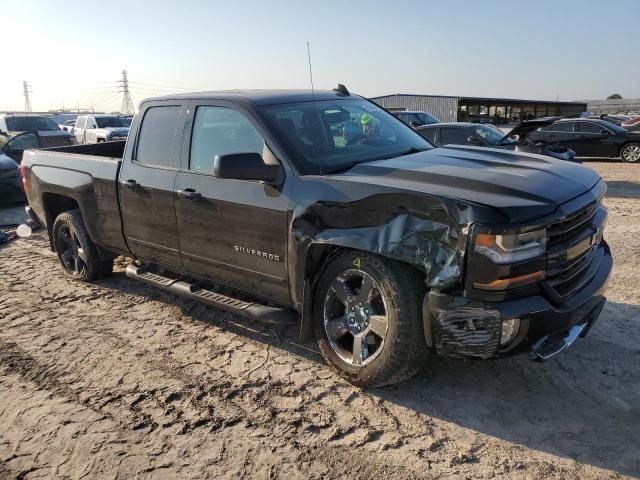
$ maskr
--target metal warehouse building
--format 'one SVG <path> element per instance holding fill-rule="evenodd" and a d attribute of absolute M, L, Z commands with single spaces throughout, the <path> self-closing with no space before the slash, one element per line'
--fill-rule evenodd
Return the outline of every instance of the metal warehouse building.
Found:
<path fill-rule="evenodd" d="M 436 96 L 430 95 L 396 94 L 369 98 L 382 107 L 388 109 L 398 109 L 424 111 L 434 115 L 444 122 L 469 121 L 477 121 L 483 118 L 489 119 L 494 123 L 509 123 L 544 116 L 554 116 L 577 115 L 587 110 L 587 102 L 567 102 L 478 97 Z"/>
<path fill-rule="evenodd" d="M 586 102 L 588 111 L 598 114 L 615 114 L 621 112 L 625 113 L 632 112 L 640 112 L 640 98 L 636 98 L 634 99 L 622 99 L 600 100 L 590 100 Z"/>

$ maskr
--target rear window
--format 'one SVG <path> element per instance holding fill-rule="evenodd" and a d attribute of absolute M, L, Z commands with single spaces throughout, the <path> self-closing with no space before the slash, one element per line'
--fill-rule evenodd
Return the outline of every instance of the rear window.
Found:
<path fill-rule="evenodd" d="M 162 106 L 160 107 L 152 107 L 147 110 L 144 116 L 138 141 L 136 156 L 136 160 L 142 163 L 164 167 L 173 167 L 173 160 L 175 156 L 173 149 L 174 143 L 179 122 L 181 106 Z"/>
<path fill-rule="evenodd" d="M 58 126 L 54 121 L 46 117 L 25 116 L 27 117 L 7 117 L 5 118 L 8 130 L 11 131 L 44 131 L 59 130 Z"/>

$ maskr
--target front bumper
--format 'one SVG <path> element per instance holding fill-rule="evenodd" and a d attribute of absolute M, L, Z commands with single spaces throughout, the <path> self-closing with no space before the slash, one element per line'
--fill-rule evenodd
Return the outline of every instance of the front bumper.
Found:
<path fill-rule="evenodd" d="M 571 332 L 573 326 L 583 326 L 578 333 L 584 337 L 596 320 L 605 301 L 604 296 L 613 264 L 611 253 L 607 244 L 603 240 L 602 247 L 604 252 L 596 273 L 582 289 L 561 304 L 554 304 L 543 295 L 539 295 L 501 302 L 485 302 L 468 299 L 460 295 L 450 295 L 431 290 L 425 297 L 423 305 L 423 316 L 425 336 L 428 347 L 445 356 L 486 358 L 529 351 L 534 348 L 538 351 L 559 338 L 570 338 L 572 343 L 575 331 Z M 520 327 L 518 335 L 508 344 L 501 348 L 502 320 L 520 318 Z"/>

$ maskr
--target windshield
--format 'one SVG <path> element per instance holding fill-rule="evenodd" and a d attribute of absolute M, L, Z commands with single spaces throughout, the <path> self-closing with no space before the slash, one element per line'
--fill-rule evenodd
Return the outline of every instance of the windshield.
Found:
<path fill-rule="evenodd" d="M 498 130 L 494 128 L 487 126 L 483 125 L 474 126 L 474 132 L 478 135 L 482 137 L 485 141 L 491 145 L 505 144 L 514 143 L 514 140 L 510 138 L 504 138 L 504 134 Z"/>
<path fill-rule="evenodd" d="M 363 99 L 349 99 L 273 105 L 259 108 L 265 119 L 276 133 L 280 142 L 295 162 L 302 174 L 316 174 L 329 173 L 347 168 L 359 163 L 394 157 L 431 148 L 427 141 L 383 109 Z"/>
<path fill-rule="evenodd" d="M 96 117 L 98 128 L 121 127 L 129 127 L 130 123 L 127 118 L 121 117 L 117 117 Z"/>
<path fill-rule="evenodd" d="M 418 113 L 416 115 L 421 123 L 423 124 L 421 125 L 427 125 L 436 123 L 440 123 L 440 121 L 435 117 L 429 114 L 425 113 Z"/>
<path fill-rule="evenodd" d="M 17 132 L 30 131 L 44 131 L 59 130 L 59 126 L 54 121 L 47 117 L 26 116 L 24 117 L 5 117 L 7 128 L 11 131 Z"/>

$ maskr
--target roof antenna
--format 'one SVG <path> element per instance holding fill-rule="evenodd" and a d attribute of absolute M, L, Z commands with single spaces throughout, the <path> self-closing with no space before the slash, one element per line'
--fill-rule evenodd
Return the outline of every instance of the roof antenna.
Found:
<path fill-rule="evenodd" d="M 348 90 L 345 85 L 339 83 L 337 88 L 334 88 L 333 91 L 337 92 L 338 95 L 343 96 L 350 96 L 350 92 Z"/>
<path fill-rule="evenodd" d="M 309 68 L 310 79 L 312 94 L 312 99 L 314 107 L 315 114 L 317 115 L 316 103 L 314 86 L 312 70 L 312 67 L 310 51 L 310 43 L 311 42 L 307 41 L 307 48 Z M 315 129 L 316 131 L 315 145 L 317 146 L 319 141 L 317 129 Z M 320 175 L 322 175 L 322 162 L 320 162 Z"/>
<path fill-rule="evenodd" d="M 307 46 L 308 60 L 309 66 L 310 80 L 312 93 L 313 101 L 315 102 L 314 82 L 313 81 L 312 67 L 310 51 L 310 44 L 308 40 L 307 42 Z"/>

